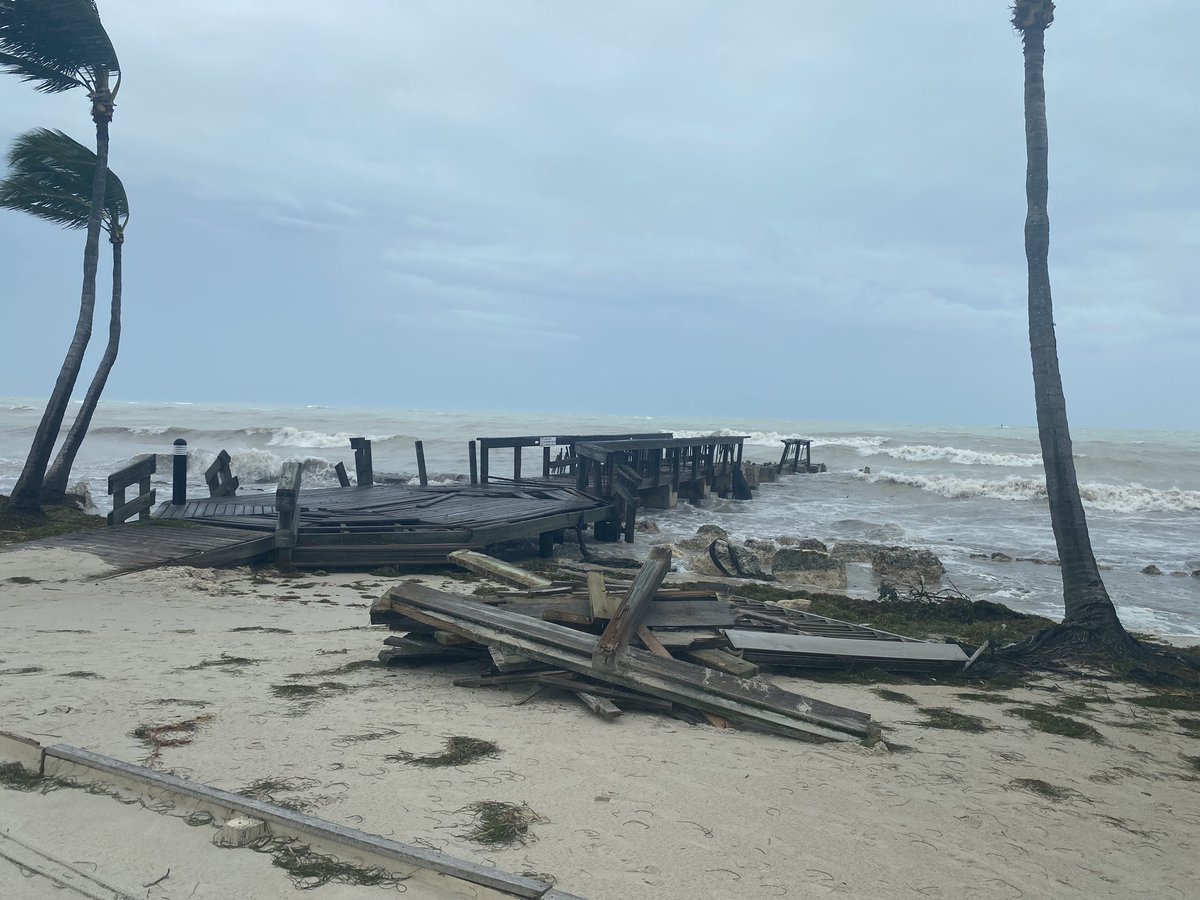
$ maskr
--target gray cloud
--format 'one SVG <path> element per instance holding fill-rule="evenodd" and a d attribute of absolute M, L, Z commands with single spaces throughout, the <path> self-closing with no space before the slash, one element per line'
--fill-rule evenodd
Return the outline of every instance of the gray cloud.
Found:
<path fill-rule="evenodd" d="M 573 409 L 925 421 L 1018 422 L 1033 419 L 1024 323 L 1022 62 L 1019 39 L 1006 27 L 1004 5 L 959 2 L 929 17 L 884 0 L 839 4 L 675 2 L 589 4 L 546 0 L 311 3 L 102 0 L 100 8 L 127 72 L 113 127 L 113 166 L 126 182 L 134 212 L 126 252 L 127 343 L 109 388 L 113 396 L 309 402 L 348 400 L 333 372 L 354 371 L 355 401 L 389 405 Z M 1142 3 L 1136 16 L 1114 0 L 1063 2 L 1048 37 L 1047 76 L 1051 141 L 1052 274 L 1072 411 L 1081 424 L 1199 428 L 1195 412 L 1173 402 L 1180 385 L 1197 382 L 1195 285 L 1200 279 L 1196 121 L 1190 105 L 1200 82 L 1191 47 L 1200 9 L 1182 0 Z M 0 392 L 45 394 L 70 331 L 81 241 L 5 212 L 0 219 L 6 258 L 0 295 L 7 325 L 30 336 L 0 361 Z M 33 125 L 60 127 L 85 140 L 90 127 L 83 96 L 41 97 L 11 78 L 0 79 L 0 142 Z M 270 355 L 215 351 L 212 334 L 230 332 L 244 344 L 276 334 L 301 361 L 280 384 Z M 685 373 L 719 374 L 696 399 Z M 639 379 L 612 377 L 631 360 Z"/>

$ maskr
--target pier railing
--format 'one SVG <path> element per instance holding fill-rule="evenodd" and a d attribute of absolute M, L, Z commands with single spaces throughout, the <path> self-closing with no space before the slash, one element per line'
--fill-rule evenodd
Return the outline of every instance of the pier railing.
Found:
<path fill-rule="evenodd" d="M 152 454 L 140 456 L 128 465 L 109 476 L 107 493 L 113 497 L 113 510 L 108 515 L 108 524 L 112 526 L 122 524 L 135 514 L 141 519 L 148 519 L 156 498 L 156 491 L 151 488 L 151 477 L 156 473 L 157 457 Z M 127 489 L 138 484 L 138 495 L 133 499 L 127 501 Z"/>
<path fill-rule="evenodd" d="M 580 443 L 672 439 L 671 432 L 594 435 L 556 435 L 493 437 L 480 437 L 469 446 L 471 461 L 471 483 L 489 483 L 491 450 L 509 449 L 513 451 L 513 480 L 522 480 L 522 448 L 541 448 L 541 477 L 548 477 L 552 474 L 575 471 L 576 462 L 576 448 Z M 476 444 L 478 448 L 478 470 L 476 470 Z"/>

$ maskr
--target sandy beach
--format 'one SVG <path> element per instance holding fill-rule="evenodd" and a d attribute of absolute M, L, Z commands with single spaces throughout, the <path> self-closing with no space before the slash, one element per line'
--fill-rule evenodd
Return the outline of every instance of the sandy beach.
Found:
<path fill-rule="evenodd" d="M 272 797 L 324 818 L 516 872 L 552 876 L 561 889 L 590 898 L 801 897 L 1187 897 L 1200 877 L 1200 738 L 1194 713 L 1131 704 L 1145 690 L 1104 679 L 1043 680 L 1014 689 L 931 684 L 862 685 L 770 676 L 785 687 L 871 713 L 884 728 L 885 746 L 810 745 L 744 730 L 725 731 L 642 712 L 604 722 L 567 697 L 452 686 L 479 664 L 386 670 L 374 660 L 387 629 L 368 625 L 367 607 L 398 578 L 351 573 L 287 577 L 247 570 L 166 569 L 102 579 L 107 567 L 94 556 L 62 550 L 21 549 L 0 554 L 0 728 L 48 743 L 64 742 L 238 792 L 270 778 Z M 0 789 L 0 829 L 15 834 L 66 818 L 113 829 L 131 815 L 172 838 L 136 863 L 84 840 L 75 859 L 90 859 L 115 882 L 146 884 L 169 866 L 182 874 L 146 890 L 147 897 L 228 896 L 219 883 L 235 859 L 244 895 L 275 897 L 296 893 L 284 873 L 250 851 L 221 851 L 220 873 L 204 860 L 213 851 L 202 829 L 155 827 L 164 816 L 75 790 L 30 795 Z M 497 849 L 470 841 L 471 805 L 487 799 L 525 804 L 538 815 L 527 843 Z M 500 746 L 499 755 L 455 768 L 427 768 L 388 760 L 389 755 L 437 753 L 452 734 L 488 739 Z M 1064 708 L 1097 731 L 1095 740 L 1042 733 L 1014 709 Z M 195 719 L 192 742 L 153 753 L 136 728 Z M 936 707 L 978 717 L 985 730 L 976 733 L 927 727 Z M 15 867 L 0 865 L 0 892 L 16 897 L 31 884 Z M 330 885 L 319 896 L 367 896 L 385 889 Z M 472 586 L 455 577 L 425 576 L 431 587 L 470 592 Z M 298 697 L 284 685 L 313 686 Z"/>

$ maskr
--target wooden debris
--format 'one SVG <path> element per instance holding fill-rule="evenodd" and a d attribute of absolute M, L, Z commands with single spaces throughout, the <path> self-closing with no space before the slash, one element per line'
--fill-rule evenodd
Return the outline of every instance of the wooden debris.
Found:
<path fill-rule="evenodd" d="M 734 649 L 743 651 L 745 659 L 778 666 L 810 666 L 826 662 L 830 665 L 843 665 L 848 660 L 865 664 L 882 663 L 893 669 L 961 668 L 968 658 L 958 644 L 907 641 L 864 640 L 729 629 L 724 634 Z"/>
<path fill-rule="evenodd" d="M 726 672 L 741 677 L 748 678 L 756 676 L 760 670 L 759 666 L 745 660 L 741 657 L 717 648 L 706 648 L 689 650 L 683 653 L 683 658 L 693 662 Z"/>
<path fill-rule="evenodd" d="M 621 715 L 621 710 L 609 700 L 591 693 L 583 691 L 573 691 L 574 695 L 587 707 L 602 718 L 609 719 L 615 718 Z"/>
<path fill-rule="evenodd" d="M 617 667 L 617 661 L 649 610 L 650 602 L 670 569 L 671 561 L 671 549 L 665 546 L 652 547 L 646 563 L 642 566 L 624 599 L 595 646 L 593 653 L 593 667 L 612 672 Z"/>
<path fill-rule="evenodd" d="M 478 552 L 467 550 L 459 550 L 448 554 L 447 558 L 458 565 L 475 573 L 497 578 L 506 582 L 529 588 L 550 588 L 554 585 L 551 580 L 531 573 L 519 567 Z"/>
<path fill-rule="evenodd" d="M 843 741 L 876 737 L 877 731 L 869 715 L 796 694 L 761 679 L 745 679 L 673 659 L 659 658 L 625 644 L 620 666 L 611 670 L 591 665 L 598 642 L 593 636 L 434 590 L 415 583 L 402 583 L 388 592 L 394 610 L 442 630 L 458 633 L 483 645 L 492 645 L 605 683 L 744 722 L 783 735 L 807 741 Z M 522 675 L 496 676 L 515 680 Z"/>

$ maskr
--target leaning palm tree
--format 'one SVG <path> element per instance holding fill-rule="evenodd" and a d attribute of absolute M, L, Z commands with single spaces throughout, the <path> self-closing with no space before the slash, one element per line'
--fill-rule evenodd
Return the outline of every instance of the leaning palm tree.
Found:
<path fill-rule="evenodd" d="M 58 93 L 80 87 L 87 91 L 96 132 L 96 160 L 84 252 L 84 271 L 79 314 L 73 337 L 34 437 L 27 460 L 10 498 L 11 511 L 34 515 L 42 514 L 42 489 L 46 471 L 90 338 L 95 299 L 101 217 L 106 193 L 105 184 L 108 169 L 109 127 L 120 82 L 120 68 L 116 53 L 103 26 L 93 0 L 0 0 L 0 68 L 29 82 L 41 93 Z"/>
<path fill-rule="evenodd" d="M 1120 654 L 1138 652 L 1140 645 L 1125 633 L 1100 575 L 1093 552 L 1077 480 L 1057 350 L 1048 266 L 1049 235 L 1048 198 L 1048 141 L 1044 79 L 1045 31 L 1053 21 L 1055 5 L 1051 0 L 1016 0 L 1012 13 L 1012 24 L 1022 34 L 1024 50 L 1024 95 L 1027 154 L 1027 211 L 1025 242 L 1028 270 L 1028 320 L 1038 429 L 1046 477 L 1051 521 L 1059 556 L 1064 590 L 1065 613 L 1062 625 L 1041 636 L 1036 644 L 1042 648 L 1083 645 Z"/>
<path fill-rule="evenodd" d="M 28 213 L 70 229 L 86 228 L 91 210 L 91 194 L 97 158 L 93 152 L 59 130 L 36 129 L 17 137 L 8 155 L 10 174 L 0 184 L 0 206 Z M 43 483 L 42 502 L 52 504 L 64 502 L 70 472 L 119 351 L 121 323 L 122 253 L 125 229 L 129 213 L 126 195 L 120 179 L 110 171 L 106 178 L 106 196 L 101 223 L 112 245 L 112 293 L 108 343 L 75 418 Z"/>

